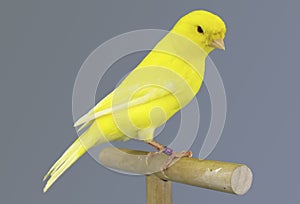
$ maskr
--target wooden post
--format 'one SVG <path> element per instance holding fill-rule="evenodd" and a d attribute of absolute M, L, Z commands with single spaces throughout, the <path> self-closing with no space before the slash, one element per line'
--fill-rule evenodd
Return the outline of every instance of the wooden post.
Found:
<path fill-rule="evenodd" d="M 150 175 L 146 176 L 146 198 L 147 204 L 172 204 L 172 182 L 170 181 L 165 181 L 161 179 L 154 175 Z"/>
<path fill-rule="evenodd" d="M 161 168 L 168 158 L 165 154 L 157 154 L 149 159 L 148 164 L 146 161 L 146 156 L 148 152 L 124 149 L 120 149 L 113 147 L 109 147 L 102 150 L 99 155 L 99 158 L 102 164 L 108 167 L 124 171 L 147 175 L 152 175 L 147 178 L 147 202 L 149 196 L 149 204 L 155 204 L 156 197 L 162 198 L 167 200 L 171 195 L 171 187 L 159 179 L 176 182 L 229 193 L 240 195 L 245 194 L 250 189 L 252 182 L 252 172 L 246 165 L 227 162 L 208 160 L 202 160 L 194 158 L 183 158 L 178 161 L 167 169 L 164 176 L 161 172 Z M 160 195 L 162 192 L 167 192 L 167 194 Z M 154 180 L 154 176 L 160 178 Z M 164 202 L 156 202 L 160 204 Z"/>

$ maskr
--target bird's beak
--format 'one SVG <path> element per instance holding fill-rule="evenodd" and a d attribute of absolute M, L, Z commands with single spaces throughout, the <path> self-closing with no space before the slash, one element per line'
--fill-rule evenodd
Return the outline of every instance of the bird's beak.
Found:
<path fill-rule="evenodd" d="M 217 48 L 223 50 L 225 50 L 225 45 L 223 39 L 215 39 L 217 40 L 213 40 L 209 45 L 210 47 Z"/>

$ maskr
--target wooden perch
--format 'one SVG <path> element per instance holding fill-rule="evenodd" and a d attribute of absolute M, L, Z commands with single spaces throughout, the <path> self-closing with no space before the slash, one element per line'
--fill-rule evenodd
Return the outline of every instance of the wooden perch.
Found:
<path fill-rule="evenodd" d="M 146 156 L 148 152 L 124 149 L 118 149 L 113 147 L 109 147 L 102 150 L 99 155 L 99 158 L 102 164 L 111 168 L 129 172 L 148 175 L 152 174 L 163 180 L 172 181 L 181 183 L 210 189 L 240 195 L 245 194 L 250 188 L 252 181 L 252 172 L 246 165 L 233 163 L 209 160 L 201 160 L 194 158 L 182 158 L 166 170 L 164 177 L 160 170 L 162 166 L 168 158 L 165 154 L 157 154 L 148 159 L 148 164 L 146 164 Z"/>

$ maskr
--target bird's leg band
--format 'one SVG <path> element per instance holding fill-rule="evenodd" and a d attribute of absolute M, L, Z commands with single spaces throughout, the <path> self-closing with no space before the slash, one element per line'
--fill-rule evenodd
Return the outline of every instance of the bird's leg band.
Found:
<path fill-rule="evenodd" d="M 173 150 L 171 149 L 172 148 L 166 147 L 165 148 L 162 152 L 169 156 L 171 156 L 173 154 Z"/>

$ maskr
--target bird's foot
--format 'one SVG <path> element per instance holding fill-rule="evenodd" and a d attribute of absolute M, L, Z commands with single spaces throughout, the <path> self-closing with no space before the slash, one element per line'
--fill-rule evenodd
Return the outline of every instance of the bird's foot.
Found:
<path fill-rule="evenodd" d="M 171 148 L 165 146 L 155 141 L 147 141 L 148 144 L 157 149 L 157 152 L 149 152 L 146 157 L 146 163 L 148 166 L 148 162 L 150 158 L 157 154 L 159 154 L 163 153 L 169 156 L 168 160 L 165 162 L 161 168 L 161 171 L 164 176 L 167 177 L 165 173 L 168 167 L 169 167 L 181 158 L 186 157 L 192 157 L 192 152 L 190 151 L 185 152 L 185 151 L 178 152 L 174 152 Z"/>
<path fill-rule="evenodd" d="M 155 155 L 159 154 L 164 153 L 164 149 L 161 149 L 156 152 L 149 152 L 147 155 L 145 160 L 146 164 L 147 166 L 148 164 L 149 159 L 153 157 Z M 167 148 L 166 146 L 165 148 Z"/>
<path fill-rule="evenodd" d="M 169 156 L 168 160 L 165 162 L 161 169 L 161 173 L 166 177 L 167 177 L 166 172 L 167 168 L 169 168 L 169 167 L 180 159 L 185 157 L 189 158 L 192 157 L 192 151 L 187 151 L 175 152 L 171 149 L 167 147 L 166 148 L 163 152 L 164 153 Z"/>
<path fill-rule="evenodd" d="M 162 153 L 167 147 L 155 141 L 149 141 L 146 143 L 157 149 L 157 152 L 149 152 L 146 157 L 145 161 L 148 166 L 148 163 L 149 159 L 153 157 L 154 155 Z"/>
<path fill-rule="evenodd" d="M 161 154 L 162 153 L 168 155 L 168 159 L 165 162 L 161 168 L 161 173 L 166 177 L 167 177 L 166 172 L 167 168 L 168 168 L 180 159 L 186 157 L 190 158 L 191 156 L 192 158 L 192 153 L 191 151 L 187 151 L 175 152 L 170 148 L 168 147 L 164 147 L 166 148 L 157 152 L 149 152 L 146 157 L 145 161 L 147 165 L 149 164 L 148 162 L 150 158 L 151 158 L 157 154 Z"/>

